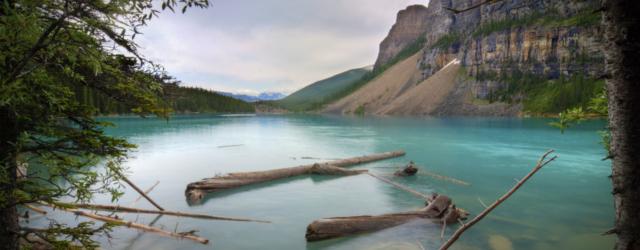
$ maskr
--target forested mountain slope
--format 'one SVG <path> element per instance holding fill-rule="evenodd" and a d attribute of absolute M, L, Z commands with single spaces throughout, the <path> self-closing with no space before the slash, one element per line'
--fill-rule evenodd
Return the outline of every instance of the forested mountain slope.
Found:
<path fill-rule="evenodd" d="M 289 110 L 300 111 L 313 109 L 324 103 L 335 95 L 349 88 L 366 74 L 372 70 L 367 67 L 350 70 L 337 74 L 326 79 L 321 80 L 311 84 L 295 92 L 281 100 L 277 101 L 277 104 Z"/>

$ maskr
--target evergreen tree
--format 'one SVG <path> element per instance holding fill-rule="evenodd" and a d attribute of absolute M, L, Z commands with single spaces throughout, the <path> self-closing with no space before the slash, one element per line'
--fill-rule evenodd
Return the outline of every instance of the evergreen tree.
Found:
<path fill-rule="evenodd" d="M 120 196 L 117 172 L 122 170 L 121 163 L 134 146 L 122 139 L 109 137 L 101 129 L 109 124 L 96 121 L 92 115 L 97 110 L 91 105 L 84 105 L 78 101 L 78 94 L 89 103 L 104 105 L 106 99 L 126 104 L 135 114 L 166 116 L 169 110 L 157 97 L 162 90 L 160 78 L 162 71 L 138 53 L 133 39 L 140 28 L 159 13 L 160 8 L 154 8 L 152 0 L 5 0 L 0 2 L 0 245 L 5 249 L 19 249 L 19 238 L 34 232 L 19 227 L 17 209 L 18 205 L 36 201 L 55 202 L 62 197 L 72 197 L 79 201 L 88 201 L 95 193 L 110 193 L 115 200 Z M 96 247 L 90 235 L 107 232 L 112 225 L 95 226 L 91 223 L 82 223 L 74 227 L 53 223 L 50 228 L 37 233 L 58 248 L 67 248 L 72 242 L 89 248 Z M 164 0 L 159 7 L 186 11 L 190 6 L 208 7 L 208 0 Z M 19 162 L 45 166 L 47 174 L 29 172 L 27 177 L 18 179 L 17 168 Z M 107 160 L 105 172 L 91 169 L 100 160 Z M 126 51 L 131 57 L 115 55 L 115 51 Z"/>

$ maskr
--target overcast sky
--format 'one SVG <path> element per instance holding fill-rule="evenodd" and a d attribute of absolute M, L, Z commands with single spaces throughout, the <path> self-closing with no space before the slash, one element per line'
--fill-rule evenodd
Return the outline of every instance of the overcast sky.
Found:
<path fill-rule="evenodd" d="M 374 64 L 379 44 L 386 35 L 394 22 L 398 11 L 412 4 L 427 4 L 427 0 L 213 0 L 210 7 L 204 10 L 190 9 L 183 15 L 167 11 L 162 13 L 159 19 L 154 19 L 143 31 L 143 35 L 135 38 L 142 49 L 143 54 L 166 67 L 170 74 L 183 81 L 183 85 L 196 86 L 214 90 L 253 94 L 260 92 L 271 91 L 290 93 L 313 82 L 350 69 Z"/>

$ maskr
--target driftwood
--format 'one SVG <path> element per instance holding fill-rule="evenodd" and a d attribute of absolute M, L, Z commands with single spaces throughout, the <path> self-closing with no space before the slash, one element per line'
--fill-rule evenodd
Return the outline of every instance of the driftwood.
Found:
<path fill-rule="evenodd" d="M 204 179 L 200 181 L 188 184 L 185 193 L 189 201 L 197 201 L 201 200 L 206 192 L 214 192 L 231 189 L 243 186 L 296 176 L 308 174 L 339 175 L 352 175 L 367 172 L 367 170 L 347 170 L 342 168 L 349 166 L 402 156 L 406 153 L 402 151 L 394 151 L 364 156 L 313 164 L 294 167 L 277 169 L 261 171 L 230 173 L 224 176 L 209 178 Z"/>
<path fill-rule="evenodd" d="M 467 213 L 462 210 L 455 208 L 447 196 L 434 194 L 428 201 L 429 205 L 423 209 L 407 212 L 386 214 L 374 216 L 361 216 L 339 217 L 328 218 L 317 220 L 308 225 L 306 233 L 306 237 L 307 241 L 316 241 L 357 234 L 375 231 L 400 225 L 416 219 L 427 219 L 437 223 L 443 223 L 446 221 L 449 225 L 455 222 L 459 219 L 466 219 Z"/>
<path fill-rule="evenodd" d="M 454 233 L 440 248 L 440 250 L 445 250 L 449 248 L 465 231 L 478 222 L 490 213 L 490 212 L 507 199 L 516 191 L 531 177 L 539 170 L 546 165 L 557 158 L 557 156 L 554 156 L 547 160 L 546 157 L 553 152 L 553 150 L 549 150 L 539 159 L 535 167 L 524 177 L 520 180 L 507 192 L 492 204 L 471 220 L 467 223 L 458 228 Z"/>
<path fill-rule="evenodd" d="M 152 210 L 144 209 L 110 205 L 84 204 L 78 204 L 60 203 L 66 206 L 94 210 L 112 211 L 114 212 L 131 213 L 154 214 L 169 215 L 174 216 L 196 218 L 200 219 L 219 220 L 251 222 L 270 223 L 270 221 L 241 218 L 224 217 L 201 214 L 187 213 L 174 211 L 170 211 L 164 210 L 165 211 Z"/>
<path fill-rule="evenodd" d="M 180 239 L 187 239 L 192 240 L 198 242 L 202 244 L 207 244 L 210 240 L 188 233 L 177 233 L 163 230 L 159 228 L 149 226 L 133 222 L 101 215 L 89 213 L 81 210 L 68 208 L 63 207 L 50 204 L 44 204 L 43 204 L 69 212 L 79 216 L 81 216 L 105 222 L 137 229 L 147 232 L 155 233 L 159 235 L 177 238 Z"/>

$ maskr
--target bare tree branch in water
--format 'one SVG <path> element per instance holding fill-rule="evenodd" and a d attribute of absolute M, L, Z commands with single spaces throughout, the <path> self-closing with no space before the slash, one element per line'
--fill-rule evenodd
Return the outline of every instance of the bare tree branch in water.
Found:
<path fill-rule="evenodd" d="M 557 158 L 557 156 L 554 156 L 549 159 L 546 159 L 548 155 L 555 151 L 549 150 L 539 159 L 535 167 L 524 177 L 513 186 L 510 190 L 489 206 L 474 218 L 457 229 L 453 235 L 440 247 L 440 250 L 445 250 L 449 248 L 465 231 L 485 217 L 487 215 L 499 205 L 507 199 L 516 191 L 531 177 L 539 170 L 546 165 Z"/>

